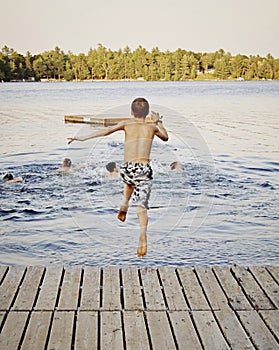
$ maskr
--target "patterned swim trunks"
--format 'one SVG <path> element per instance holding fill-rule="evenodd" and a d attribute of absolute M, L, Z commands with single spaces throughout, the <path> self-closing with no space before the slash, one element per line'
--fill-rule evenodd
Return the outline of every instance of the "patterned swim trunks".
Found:
<path fill-rule="evenodd" d="M 142 206 L 148 209 L 148 204 L 150 196 L 152 184 L 153 176 L 153 172 L 151 167 L 149 163 L 145 164 L 141 163 L 125 162 L 120 167 L 120 175 L 124 183 L 134 186 L 134 190 L 132 199 L 134 204 Z"/>

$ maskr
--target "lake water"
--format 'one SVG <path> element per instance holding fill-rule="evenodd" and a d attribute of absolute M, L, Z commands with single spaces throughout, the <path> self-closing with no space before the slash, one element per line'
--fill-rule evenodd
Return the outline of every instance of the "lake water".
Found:
<path fill-rule="evenodd" d="M 279 250 L 279 182 L 278 138 L 279 112 L 279 82 L 268 81 L 254 82 L 98 82 L 76 83 L 0 83 L 1 163 L 1 176 L 8 172 L 25 179 L 22 183 L 10 184 L 0 183 L 1 208 L 0 264 L 67 264 L 137 266 L 221 264 L 278 264 Z M 64 124 L 64 115 L 88 115 L 102 117 L 127 117 L 130 113 L 130 104 L 134 97 L 145 96 L 150 102 L 152 109 L 161 113 L 170 136 L 168 143 L 155 139 L 151 158 L 154 174 L 154 181 L 150 202 L 148 236 L 148 255 L 143 259 L 137 258 L 138 224 L 135 208 L 130 207 L 126 223 L 118 222 L 116 216 L 122 197 L 123 185 L 120 180 L 108 180 L 105 165 L 112 160 L 121 163 L 123 151 L 123 133 L 119 132 L 105 138 L 73 143 L 68 147 L 66 138 L 75 135 L 86 134 L 97 128 L 86 124 Z M 69 174 L 62 174 L 57 171 L 64 157 L 71 158 L 75 169 Z M 184 164 L 184 172 L 170 171 L 170 163 L 177 160 Z"/>

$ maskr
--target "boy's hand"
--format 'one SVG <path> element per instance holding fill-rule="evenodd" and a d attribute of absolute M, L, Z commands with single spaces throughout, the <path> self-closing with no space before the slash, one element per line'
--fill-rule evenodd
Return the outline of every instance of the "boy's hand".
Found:
<path fill-rule="evenodd" d="M 163 116 L 160 116 L 159 113 L 152 111 L 151 110 L 151 114 L 150 116 L 151 120 L 153 120 L 156 124 L 158 121 L 162 121 Z"/>
<path fill-rule="evenodd" d="M 69 144 L 71 143 L 75 140 L 77 140 L 73 137 L 69 137 L 68 139 L 67 137 L 68 143 Z"/>

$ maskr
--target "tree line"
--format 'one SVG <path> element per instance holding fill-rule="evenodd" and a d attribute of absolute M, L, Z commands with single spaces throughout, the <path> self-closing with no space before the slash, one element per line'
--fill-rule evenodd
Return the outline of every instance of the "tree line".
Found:
<path fill-rule="evenodd" d="M 162 52 L 156 47 L 149 51 L 139 45 L 133 52 L 127 45 L 124 49 L 113 51 L 98 43 L 98 48 L 90 49 L 87 54 L 82 53 L 74 54 L 72 52 L 64 53 L 59 47 L 33 55 L 28 51 L 25 56 L 6 46 L 1 49 L 0 56 L 0 81 L 30 81 L 53 80 L 63 81 L 106 80 L 144 80 L 148 81 L 165 80 L 170 80 L 174 81 L 194 79 L 232 79 L 257 80 L 266 79 L 279 80 L 279 58 L 273 58 L 270 53 L 265 57 L 238 54 L 234 56 L 222 49 L 212 53 L 197 53 L 179 48 L 173 52 L 168 51 Z"/>

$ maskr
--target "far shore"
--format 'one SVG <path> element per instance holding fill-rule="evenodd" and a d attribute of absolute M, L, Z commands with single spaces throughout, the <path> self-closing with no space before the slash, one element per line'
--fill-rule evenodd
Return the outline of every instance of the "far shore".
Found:
<path fill-rule="evenodd" d="M 134 79 L 97 79 L 75 80 L 71 80 L 69 81 L 61 79 L 43 79 L 37 80 L 33 79 L 25 80 L 27 79 L 19 80 L 13 80 L 6 82 L 2 80 L 1 83 L 65 83 L 72 82 L 77 83 L 82 82 L 86 82 L 90 83 L 95 82 L 183 82 L 192 81 L 190 82 L 197 81 L 279 81 L 275 79 L 264 79 L 266 78 L 258 79 L 250 79 L 252 80 L 245 79 L 241 77 L 232 79 L 232 78 L 228 79 L 208 78 L 200 78 L 200 77 L 196 79 L 172 80 L 163 80 L 165 79 L 157 80 Z"/>

